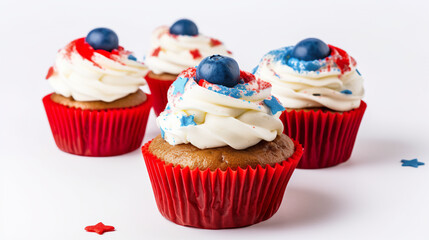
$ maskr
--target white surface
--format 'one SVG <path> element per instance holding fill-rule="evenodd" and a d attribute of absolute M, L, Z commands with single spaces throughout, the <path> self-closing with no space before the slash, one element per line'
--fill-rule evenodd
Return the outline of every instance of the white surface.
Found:
<path fill-rule="evenodd" d="M 427 1 L 410 1 L 406 4 L 370 1 L 317 1 L 305 3 L 301 1 L 268 1 L 236 3 L 232 1 L 200 1 L 191 4 L 186 1 L 163 2 L 93 1 L 15 1 L 1 0 L 0 5 L 0 65 L 1 71 L 0 106 L 0 239 L 156 239 L 360 239 L 429 239 L 429 164 L 428 135 L 429 49 L 428 44 L 429 6 Z M 347 50 L 358 62 L 359 69 L 365 78 L 367 109 L 352 157 L 348 162 L 337 167 L 320 170 L 296 170 L 288 186 L 283 203 L 276 215 L 268 221 L 246 228 L 215 231 L 182 227 L 165 220 L 158 212 L 141 153 L 137 151 L 119 157 L 97 158 L 80 157 L 60 152 L 55 145 L 40 98 L 51 91 L 44 77 L 55 56 L 56 50 L 75 38 L 83 36 L 94 27 L 107 25 L 118 32 L 122 46 L 135 51 L 140 59 L 148 48 L 150 33 L 157 25 L 170 24 L 180 17 L 194 18 L 203 33 L 220 38 L 233 51 L 242 68 L 250 70 L 268 50 L 295 43 L 305 37 L 314 36 Z M 100 235 L 83 231 L 85 226 L 100 222 L 116 226 L 117 231 Z M 401 167 L 399 161 L 403 159 L 418 158 L 427 164 L 417 169 Z M 159 133 L 151 116 L 145 141 Z"/>

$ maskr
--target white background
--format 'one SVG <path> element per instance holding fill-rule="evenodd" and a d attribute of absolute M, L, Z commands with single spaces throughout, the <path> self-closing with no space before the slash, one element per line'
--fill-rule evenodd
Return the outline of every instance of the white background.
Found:
<path fill-rule="evenodd" d="M 429 239 L 429 129 L 428 125 L 429 79 L 429 1 L 351 1 L 241 1 L 224 0 L 210 1 L 90 1 L 86 0 L 62 1 L 15 1 L 1 0 L 0 5 L 0 207 L 0 239 L 127 239 L 298 239 Z M 272 49 L 293 44 L 306 37 L 316 37 L 346 50 L 357 60 L 359 69 L 365 79 L 367 109 L 351 159 L 346 163 L 332 168 L 320 170 L 296 170 L 288 186 L 283 203 L 277 214 L 268 221 L 245 228 L 229 230 L 202 230 L 178 226 L 164 219 L 158 212 L 143 159 L 139 150 L 122 156 L 105 158 L 90 158 L 71 155 L 58 150 L 52 137 L 41 99 L 52 90 L 44 78 L 55 57 L 56 51 L 73 39 L 85 36 L 92 28 L 104 26 L 114 29 L 120 37 L 120 44 L 133 51 L 140 60 L 147 50 L 152 30 L 159 25 L 169 25 L 181 17 L 192 18 L 198 25 L 201 33 L 218 38 L 232 50 L 242 69 L 251 70 L 263 54 Z M 85 226 L 100 222 L 117 227 L 117 232 L 106 233 L 102 236 L 84 231 Z M 399 160 L 417 158 L 427 164 L 417 169 L 402 167 Z M 145 142 L 159 134 L 152 114 L 147 130 Z"/>

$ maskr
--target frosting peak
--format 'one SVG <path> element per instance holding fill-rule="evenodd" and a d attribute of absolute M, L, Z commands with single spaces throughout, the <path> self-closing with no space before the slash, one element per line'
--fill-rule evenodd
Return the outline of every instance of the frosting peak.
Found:
<path fill-rule="evenodd" d="M 299 108 L 326 107 L 335 111 L 348 111 L 359 107 L 364 93 L 363 86 L 363 80 L 356 68 L 356 61 L 343 50 L 328 44 L 331 53 L 327 58 L 307 61 L 297 59 L 290 56 L 294 46 L 285 47 L 271 51 L 262 58 L 259 64 L 253 71 L 254 74 L 262 79 L 270 82 L 273 86 L 273 95 L 279 98 L 283 105 L 287 108 Z"/>
<path fill-rule="evenodd" d="M 173 74 L 178 74 L 187 68 L 196 66 L 204 58 L 216 54 L 231 56 L 231 52 L 227 50 L 221 41 L 199 34 L 195 36 L 179 35 L 170 34 L 168 27 L 164 26 L 158 28 L 153 32 L 152 39 L 152 48 L 146 56 L 145 62 L 151 71 L 152 71 L 156 74 L 166 73 Z"/>
<path fill-rule="evenodd" d="M 271 141 L 284 130 L 279 117 L 284 108 L 271 93 L 271 84 L 255 78 L 252 74 L 241 71 L 241 78 L 240 83 L 231 88 L 201 80 L 197 83 L 195 79 L 195 68 L 189 68 L 181 73 L 168 90 L 168 98 L 169 102 L 165 110 L 157 119 L 157 123 L 161 129 L 163 138 L 172 145 L 189 143 L 201 149 L 220 147 L 228 145 L 235 149 L 244 149 L 254 145 L 262 140 Z"/>
<path fill-rule="evenodd" d="M 50 68 L 46 77 L 56 93 L 60 94 L 66 97 L 72 96 L 76 101 L 98 101 L 111 102 L 126 96 L 137 91 L 141 85 L 145 83 L 144 77 L 148 71 L 146 67 L 142 63 L 138 62 L 131 52 L 127 51 L 122 47 L 115 49 L 110 52 L 103 50 L 95 50 L 86 42 L 84 37 L 73 41 L 58 52 L 54 66 Z"/>

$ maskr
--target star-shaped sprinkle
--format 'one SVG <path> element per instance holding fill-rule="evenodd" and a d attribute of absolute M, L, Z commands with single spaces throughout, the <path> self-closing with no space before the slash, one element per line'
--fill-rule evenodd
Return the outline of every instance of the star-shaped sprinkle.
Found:
<path fill-rule="evenodd" d="M 180 119 L 181 125 L 181 127 L 190 126 L 188 125 L 193 125 L 193 126 L 197 125 L 194 120 L 194 116 L 192 115 L 187 116 L 183 115 Z"/>
<path fill-rule="evenodd" d="M 54 73 L 54 68 L 51 66 L 48 71 L 47 75 L 46 75 L 45 79 L 49 79 Z"/>
<path fill-rule="evenodd" d="M 212 38 L 211 37 L 210 42 L 211 47 L 214 47 L 222 44 L 222 42 L 217 39 Z"/>
<path fill-rule="evenodd" d="M 274 115 L 278 112 L 280 111 L 284 111 L 285 109 L 278 101 L 275 97 L 272 96 L 271 99 L 264 99 L 263 102 L 270 108 L 272 115 Z"/>
<path fill-rule="evenodd" d="M 105 225 L 101 222 L 98 223 L 98 224 L 91 226 L 89 226 L 85 227 L 85 230 L 89 232 L 95 232 L 101 235 L 102 234 L 105 232 L 114 231 L 115 231 L 115 228 L 112 226 Z"/>
<path fill-rule="evenodd" d="M 201 57 L 202 57 L 202 56 L 199 51 L 198 49 L 193 49 L 195 50 L 191 50 L 189 51 L 193 58 L 193 59 L 197 59 Z"/>
<path fill-rule="evenodd" d="M 161 50 L 161 47 L 157 47 L 156 50 L 155 48 L 151 55 L 155 57 L 157 57 L 159 54 Z"/>
<path fill-rule="evenodd" d="M 172 85 L 173 85 L 174 89 L 173 90 L 173 95 L 176 95 L 178 93 L 182 93 L 182 94 L 184 93 L 184 89 L 186 84 L 188 80 L 187 78 L 179 77 L 178 76 L 177 80 L 174 81 Z"/>
<path fill-rule="evenodd" d="M 419 162 L 417 159 L 407 160 L 403 160 L 405 159 L 401 160 L 402 164 L 403 167 L 407 166 L 417 168 L 419 168 L 417 167 L 425 164 L 423 162 Z"/>

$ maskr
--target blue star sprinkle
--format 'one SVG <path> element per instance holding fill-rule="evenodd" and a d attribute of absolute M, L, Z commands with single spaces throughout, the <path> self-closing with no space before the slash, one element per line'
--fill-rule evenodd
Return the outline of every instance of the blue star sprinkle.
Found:
<path fill-rule="evenodd" d="M 342 89 L 341 93 L 349 95 L 352 94 L 352 91 L 347 89 L 343 90 Z"/>
<path fill-rule="evenodd" d="M 194 120 L 194 116 L 192 115 L 187 116 L 183 115 L 180 119 L 181 125 L 181 127 L 183 127 L 191 125 L 197 125 Z"/>
<path fill-rule="evenodd" d="M 135 56 L 131 55 L 130 56 L 129 54 L 128 59 L 133 61 L 137 61 L 137 58 Z"/>
<path fill-rule="evenodd" d="M 402 164 L 403 167 L 407 166 L 417 168 L 419 168 L 417 167 L 425 164 L 423 162 L 419 162 L 417 159 L 413 159 L 411 160 L 401 160 Z"/>
<path fill-rule="evenodd" d="M 174 81 L 172 85 L 174 86 L 173 94 L 176 95 L 178 93 L 182 93 L 182 94 L 184 93 L 184 89 L 186 84 L 188 80 L 188 78 L 179 77 L 181 78 L 176 78 L 178 79 Z"/>
<path fill-rule="evenodd" d="M 252 74 L 254 74 L 258 71 L 259 65 L 255 67 L 254 67 L 252 71 Z"/>
<path fill-rule="evenodd" d="M 275 97 L 271 97 L 271 99 L 270 100 L 266 99 L 263 100 L 265 104 L 266 105 L 270 108 L 272 115 L 274 115 L 278 112 L 280 111 L 284 111 L 285 109 L 277 100 Z"/>

